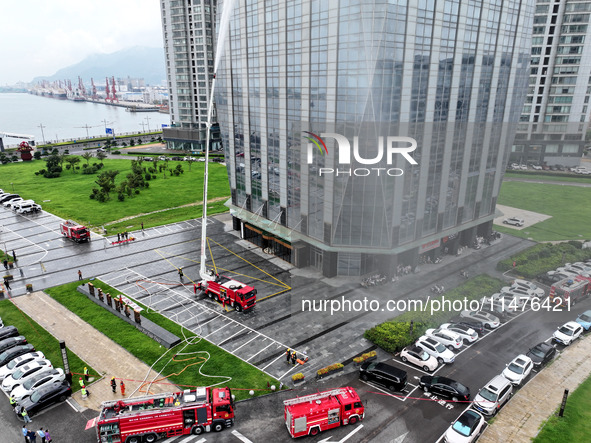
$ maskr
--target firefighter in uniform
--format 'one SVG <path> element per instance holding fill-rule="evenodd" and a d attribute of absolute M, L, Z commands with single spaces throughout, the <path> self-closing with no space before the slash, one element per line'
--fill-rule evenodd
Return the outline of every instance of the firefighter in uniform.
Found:
<path fill-rule="evenodd" d="M 89 372 L 87 367 L 84 367 L 84 378 L 85 382 L 88 382 L 89 378 Z"/>
<path fill-rule="evenodd" d="M 287 348 L 286 355 L 286 362 L 289 363 L 291 358 L 291 352 L 290 348 Z"/>
<path fill-rule="evenodd" d="M 111 385 L 113 393 L 116 393 L 117 384 L 114 376 L 113 378 L 112 376 L 111 381 Z"/>
<path fill-rule="evenodd" d="M 82 389 L 83 388 L 85 387 L 85 384 L 81 376 L 79 379 L 79 383 Z"/>

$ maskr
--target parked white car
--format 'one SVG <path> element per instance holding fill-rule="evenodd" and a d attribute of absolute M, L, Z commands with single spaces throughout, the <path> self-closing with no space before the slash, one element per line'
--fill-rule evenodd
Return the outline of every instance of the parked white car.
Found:
<path fill-rule="evenodd" d="M 503 220 L 503 223 L 506 224 L 520 227 L 524 225 L 524 220 L 516 217 L 513 217 Z"/>
<path fill-rule="evenodd" d="M 439 365 L 437 359 L 429 354 L 421 348 L 416 346 L 410 346 L 404 348 L 400 353 L 401 360 L 404 362 L 409 362 L 421 368 L 427 372 L 431 372 L 435 370 Z"/>
<path fill-rule="evenodd" d="M 495 329 L 500 326 L 500 322 L 499 318 L 493 315 L 480 311 L 475 311 L 465 310 L 460 313 L 460 317 L 480 322 L 484 324 L 487 329 Z"/>
<path fill-rule="evenodd" d="M 6 208 L 11 209 L 13 204 L 16 204 L 24 201 L 24 199 L 20 197 L 12 200 L 9 200 L 3 203 L 4 208 Z"/>
<path fill-rule="evenodd" d="M 54 368 L 49 360 L 33 361 L 19 368 L 9 376 L 4 379 L 2 383 L 2 389 L 6 392 L 11 392 L 16 387 L 23 384 L 28 379 L 43 370 Z"/>
<path fill-rule="evenodd" d="M 17 402 L 31 395 L 36 389 L 48 384 L 56 382 L 63 382 L 65 379 L 65 374 L 62 368 L 54 368 L 52 369 L 46 370 L 30 378 L 21 385 L 12 390 L 11 395 Z"/>
<path fill-rule="evenodd" d="M 518 299 L 518 305 L 520 308 L 524 305 L 528 303 L 533 300 L 539 300 L 539 298 L 533 291 L 529 289 L 525 289 L 517 287 L 502 287 L 501 290 L 501 294 L 508 294 L 517 299 Z"/>
<path fill-rule="evenodd" d="M 525 355 L 521 354 L 515 358 L 508 364 L 505 369 L 502 373 L 503 377 L 510 381 L 514 386 L 519 386 L 528 376 L 531 372 L 533 368 L 533 362 L 530 358 Z"/>
<path fill-rule="evenodd" d="M 12 373 L 22 366 L 27 364 L 27 363 L 40 360 L 44 360 L 45 358 L 44 354 L 39 351 L 27 353 L 12 360 L 6 365 L 0 368 L 0 380 L 4 380 L 8 376 L 12 375 Z"/>
<path fill-rule="evenodd" d="M 467 326 L 453 323 L 445 323 L 440 325 L 440 329 L 447 329 L 459 334 L 462 339 L 471 343 L 475 342 L 478 338 L 478 333 L 473 329 Z"/>
<path fill-rule="evenodd" d="M 457 349 L 461 348 L 463 344 L 463 339 L 460 335 L 450 330 L 446 329 L 428 329 L 424 334 L 434 339 L 440 343 L 446 346 L 449 350 Z"/>
<path fill-rule="evenodd" d="M 583 327 L 578 323 L 574 321 L 569 321 L 560 327 L 554 332 L 553 336 L 553 340 L 567 346 L 580 337 L 583 331 Z"/>
<path fill-rule="evenodd" d="M 420 347 L 430 355 L 436 358 L 440 364 L 445 363 L 453 363 L 455 359 L 455 354 L 441 343 L 430 337 L 424 335 L 419 338 L 416 342 L 416 346 Z"/>
<path fill-rule="evenodd" d="M 463 412 L 451 425 L 445 433 L 443 439 L 443 443 L 471 443 L 476 441 L 486 427 L 486 421 L 484 416 L 478 412 L 471 409 L 468 409 Z"/>
<path fill-rule="evenodd" d="M 526 280 L 520 279 L 516 279 L 512 282 L 511 287 L 516 288 L 524 289 L 528 289 L 532 291 L 537 297 L 542 298 L 546 295 L 545 291 L 532 282 Z"/>

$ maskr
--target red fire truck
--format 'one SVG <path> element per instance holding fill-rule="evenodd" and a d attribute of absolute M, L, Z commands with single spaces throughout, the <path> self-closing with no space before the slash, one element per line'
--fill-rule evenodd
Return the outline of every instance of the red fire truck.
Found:
<path fill-rule="evenodd" d="M 351 387 L 345 387 L 284 401 L 285 410 L 284 414 L 286 427 L 293 438 L 308 435 L 316 436 L 319 432 L 338 427 L 342 425 L 353 424 L 364 418 L 364 407 L 356 391 Z"/>
<path fill-rule="evenodd" d="M 154 395 L 102 402 L 100 416 L 87 422 L 86 429 L 95 428 L 97 433 L 97 443 L 153 443 L 160 439 L 183 435 L 196 435 L 212 431 L 218 432 L 234 425 L 234 405 L 229 388 L 206 388 L 202 387 L 195 390 L 186 390 L 182 392 Z"/>
<path fill-rule="evenodd" d="M 89 229 L 70 220 L 66 220 L 68 221 L 63 221 L 60 225 L 60 231 L 64 236 L 69 238 L 77 242 L 89 241 L 91 236 Z"/>
<path fill-rule="evenodd" d="M 238 311 L 246 311 L 252 309 L 256 304 L 256 296 L 257 292 L 255 288 L 242 283 L 225 276 L 216 276 L 215 280 L 206 282 L 200 282 L 197 287 L 206 294 L 210 299 L 217 299 L 220 303 L 225 299 L 227 305 Z"/>
<path fill-rule="evenodd" d="M 580 299 L 589 293 L 591 286 L 591 278 L 579 275 L 579 276 L 566 278 L 554 284 L 551 288 L 549 296 L 552 306 L 556 306 L 558 304 L 562 306 L 566 306 L 568 305 L 572 306 Z"/>

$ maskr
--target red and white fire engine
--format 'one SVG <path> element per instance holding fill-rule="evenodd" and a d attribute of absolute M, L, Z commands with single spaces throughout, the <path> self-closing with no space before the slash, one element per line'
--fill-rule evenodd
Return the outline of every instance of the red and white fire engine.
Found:
<path fill-rule="evenodd" d="M 97 443 L 153 443 L 160 439 L 183 435 L 196 435 L 212 431 L 218 432 L 234 425 L 234 403 L 229 388 L 208 388 L 201 387 L 194 390 L 186 390 L 182 392 L 154 395 L 102 402 L 100 416 L 87 422 L 86 429 L 95 428 L 97 433 Z"/>
<path fill-rule="evenodd" d="M 589 293 L 591 289 L 591 278 L 579 275 L 575 277 L 569 277 L 555 283 L 551 288 L 549 296 L 552 306 L 560 305 L 561 306 L 572 306 L 580 299 Z"/>
<path fill-rule="evenodd" d="M 202 281 L 198 283 L 196 288 L 204 292 L 210 299 L 216 299 L 223 304 L 225 299 L 225 304 L 237 311 L 246 311 L 252 309 L 256 304 L 256 296 L 257 292 L 255 288 L 242 283 L 225 276 L 220 276 L 216 275 L 215 280 L 209 281 Z"/>
<path fill-rule="evenodd" d="M 319 432 L 338 427 L 342 425 L 353 424 L 364 418 L 364 407 L 359 396 L 352 387 L 345 387 L 284 401 L 285 410 L 284 414 L 286 427 L 293 438 L 308 435 L 317 435 Z"/>
<path fill-rule="evenodd" d="M 63 221 L 60 225 L 60 231 L 64 236 L 69 238 L 77 242 L 89 241 L 91 236 L 89 229 L 82 225 L 80 225 L 70 220 L 66 220 L 68 221 Z"/>

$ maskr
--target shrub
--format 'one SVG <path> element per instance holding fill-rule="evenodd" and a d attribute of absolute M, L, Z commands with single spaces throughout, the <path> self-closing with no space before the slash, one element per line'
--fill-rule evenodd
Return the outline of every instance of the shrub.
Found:
<path fill-rule="evenodd" d="M 147 181 L 151 180 L 152 177 L 151 174 L 146 173 L 145 176 L 145 180 Z"/>
<path fill-rule="evenodd" d="M 121 191 L 118 195 L 118 199 L 119 201 L 123 201 L 125 200 L 125 196 Z"/>
<path fill-rule="evenodd" d="M 302 373 L 297 373 L 293 375 L 292 376 L 292 381 L 296 381 L 303 380 L 304 378 L 304 374 Z"/>
<path fill-rule="evenodd" d="M 379 324 L 364 332 L 364 337 L 388 352 L 394 353 L 411 344 L 428 329 L 436 327 L 450 320 L 458 314 L 458 312 L 438 309 L 433 303 L 440 302 L 436 297 L 427 305 L 416 305 L 417 308 L 422 308 L 422 310 L 410 310 L 389 321 Z M 499 291 L 501 287 L 506 286 L 504 282 L 486 275 L 481 275 L 470 280 L 459 287 L 445 293 L 445 299 L 452 305 L 455 300 L 477 300 L 483 297 Z M 413 321 L 413 332 L 410 332 L 410 321 Z"/>

